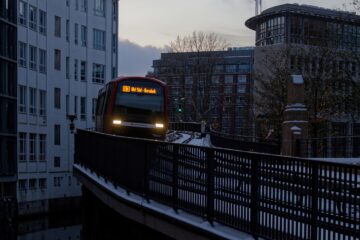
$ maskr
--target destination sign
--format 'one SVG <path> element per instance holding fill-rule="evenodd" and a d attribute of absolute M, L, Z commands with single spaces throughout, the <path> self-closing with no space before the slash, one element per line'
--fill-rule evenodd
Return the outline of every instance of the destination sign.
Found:
<path fill-rule="evenodd" d="M 127 93 L 137 93 L 150 94 L 154 95 L 157 94 L 157 89 L 153 88 L 149 88 L 145 87 L 135 86 L 123 85 L 122 88 L 122 92 Z"/>

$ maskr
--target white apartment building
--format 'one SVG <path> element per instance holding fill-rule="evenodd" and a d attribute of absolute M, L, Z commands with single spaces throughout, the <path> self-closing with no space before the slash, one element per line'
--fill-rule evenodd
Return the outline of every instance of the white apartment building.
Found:
<path fill-rule="evenodd" d="M 18 6 L 18 190 L 19 214 L 24 214 L 48 211 L 52 200 L 56 202 L 81 195 L 79 182 L 72 176 L 72 170 L 74 150 L 74 135 L 70 133 L 68 115 L 76 115 L 77 119 L 74 122 L 76 128 L 93 128 L 97 94 L 99 89 L 103 87 L 106 82 L 117 76 L 118 11 L 118 0 L 18 0 Z"/>

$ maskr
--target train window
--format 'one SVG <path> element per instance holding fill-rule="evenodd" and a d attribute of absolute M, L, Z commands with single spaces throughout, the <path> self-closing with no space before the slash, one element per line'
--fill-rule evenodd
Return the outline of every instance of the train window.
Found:
<path fill-rule="evenodd" d="M 157 84 L 157 83 L 141 81 L 135 82 L 125 82 L 125 81 L 118 85 L 114 109 L 114 115 L 119 117 L 125 119 L 125 121 L 131 121 L 152 122 L 157 119 L 161 119 L 163 115 L 164 111 L 164 95 L 162 87 Z"/>

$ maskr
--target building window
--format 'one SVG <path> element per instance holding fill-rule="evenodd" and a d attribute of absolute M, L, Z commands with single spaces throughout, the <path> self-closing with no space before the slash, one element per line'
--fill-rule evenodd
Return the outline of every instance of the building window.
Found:
<path fill-rule="evenodd" d="M 32 161 L 36 161 L 36 134 L 32 133 L 30 133 L 29 136 L 29 160 Z"/>
<path fill-rule="evenodd" d="M 40 189 L 44 189 L 48 186 L 45 185 L 47 185 L 46 182 L 46 178 L 40 178 L 39 181 L 39 187 Z"/>
<path fill-rule="evenodd" d="M 117 74 L 116 67 L 113 67 L 112 70 L 112 78 L 115 78 Z"/>
<path fill-rule="evenodd" d="M 57 49 L 55 49 L 54 52 L 54 68 L 57 70 L 61 70 L 61 50 Z"/>
<path fill-rule="evenodd" d="M 80 0 L 80 3 L 81 11 L 86 12 L 87 12 L 87 0 Z"/>
<path fill-rule="evenodd" d="M 79 10 L 79 0 L 75 0 L 75 10 Z"/>
<path fill-rule="evenodd" d="M 35 31 L 37 30 L 37 9 L 33 6 L 29 5 L 29 28 Z"/>
<path fill-rule="evenodd" d="M 44 35 L 46 35 L 46 28 L 47 24 L 46 17 L 46 12 L 39 10 L 39 32 Z"/>
<path fill-rule="evenodd" d="M 82 25 L 81 28 L 81 45 L 83 46 L 87 46 L 87 27 Z"/>
<path fill-rule="evenodd" d="M 32 115 L 36 115 L 36 89 L 30 87 L 29 90 L 30 91 L 29 98 L 29 113 Z"/>
<path fill-rule="evenodd" d="M 246 91 L 246 85 L 244 84 L 239 84 L 237 87 L 237 92 L 240 93 L 245 93 Z"/>
<path fill-rule="evenodd" d="M 69 42 L 69 36 L 70 32 L 69 34 L 70 31 L 69 26 L 70 28 L 69 23 L 70 25 L 69 20 L 66 20 L 66 41 Z"/>
<path fill-rule="evenodd" d="M 238 78 L 238 82 L 237 80 L 238 84 L 243 84 L 247 83 L 247 76 L 245 75 L 239 75 Z"/>
<path fill-rule="evenodd" d="M 39 137 L 39 161 L 46 161 L 46 135 L 44 134 L 40 134 Z"/>
<path fill-rule="evenodd" d="M 80 72 L 81 70 L 80 76 L 80 80 L 82 81 L 86 81 L 86 74 L 87 70 L 86 72 L 87 65 L 86 61 L 81 61 L 81 67 Z"/>
<path fill-rule="evenodd" d="M 95 15 L 100 16 L 105 16 L 105 1 L 103 0 L 95 0 L 95 7 L 94 11 Z"/>
<path fill-rule="evenodd" d="M 74 96 L 74 115 L 77 116 L 78 114 L 78 110 L 76 109 L 78 109 L 77 105 L 78 107 L 78 97 L 76 96 Z"/>
<path fill-rule="evenodd" d="M 54 157 L 54 167 L 56 168 L 60 167 L 60 157 L 56 157 L 58 156 Z"/>
<path fill-rule="evenodd" d="M 78 80 L 78 59 L 74 59 L 74 80 Z"/>
<path fill-rule="evenodd" d="M 224 79 L 224 83 L 227 84 L 232 84 L 233 82 L 233 75 L 225 75 Z"/>
<path fill-rule="evenodd" d="M 54 145 L 61 145 L 60 129 L 60 125 L 56 125 L 58 124 L 54 125 Z"/>
<path fill-rule="evenodd" d="M 69 7 L 70 5 L 69 0 L 66 0 L 66 6 Z"/>
<path fill-rule="evenodd" d="M 19 132 L 19 152 L 18 157 L 19 161 L 26 161 L 27 152 L 26 151 L 26 147 L 27 139 L 26 135 L 28 134 L 21 132 Z"/>
<path fill-rule="evenodd" d="M 29 45 L 29 68 L 32 70 L 36 71 L 37 67 L 36 64 L 37 66 L 37 48 L 33 46 Z"/>
<path fill-rule="evenodd" d="M 19 24 L 25 26 L 27 25 L 27 3 L 23 2 L 25 1 L 20 0 L 19 3 L 19 9 L 18 13 L 19 19 Z"/>
<path fill-rule="evenodd" d="M 26 68 L 27 62 L 26 64 L 27 58 L 27 53 L 26 55 L 27 50 L 26 47 L 26 43 L 20 42 L 19 43 L 19 65 Z"/>
<path fill-rule="evenodd" d="M 54 108 L 59 109 L 61 108 L 61 89 L 59 88 L 54 88 Z"/>
<path fill-rule="evenodd" d="M 36 179 L 30 179 L 29 182 L 29 189 L 36 189 L 36 184 L 37 186 L 36 182 L 37 183 Z"/>
<path fill-rule="evenodd" d="M 105 32 L 97 29 L 93 29 L 93 48 L 99 50 L 105 50 Z"/>
<path fill-rule="evenodd" d="M 226 65 L 226 72 L 228 73 L 232 73 L 236 72 L 236 65 Z"/>
<path fill-rule="evenodd" d="M 61 37 L 61 17 L 57 16 L 55 16 L 55 24 L 54 35 L 57 37 Z"/>
<path fill-rule="evenodd" d="M 46 91 L 42 90 L 39 90 L 39 115 L 42 116 L 46 116 Z"/>
<path fill-rule="evenodd" d="M 96 113 L 97 99 L 98 98 L 93 98 L 92 101 L 92 117 L 93 121 L 95 121 Z"/>
<path fill-rule="evenodd" d="M 117 46 L 118 42 L 117 39 L 117 35 L 115 34 L 113 34 L 112 49 L 115 54 L 117 51 Z"/>
<path fill-rule="evenodd" d="M 74 27 L 74 42 L 76 46 L 78 43 L 78 24 L 75 24 Z"/>
<path fill-rule="evenodd" d="M 69 95 L 66 95 L 66 115 L 69 115 Z"/>
<path fill-rule="evenodd" d="M 70 79 L 70 69 L 68 68 L 70 68 L 69 64 L 70 66 L 70 61 L 69 57 L 66 57 L 66 79 Z"/>
<path fill-rule="evenodd" d="M 117 21 L 117 14 L 118 8 L 117 1 L 113 0 L 112 5 L 112 10 L 113 20 L 116 21 Z"/>
<path fill-rule="evenodd" d="M 105 65 L 97 64 L 94 63 L 93 66 L 93 80 L 91 80 L 95 83 L 104 83 L 105 81 Z"/>
<path fill-rule="evenodd" d="M 86 120 L 86 99 L 85 97 L 81 97 L 80 100 L 80 119 L 82 120 Z"/>
<path fill-rule="evenodd" d="M 60 187 L 61 185 L 62 177 L 54 177 L 54 187 Z"/>
<path fill-rule="evenodd" d="M 23 179 L 19 180 L 19 190 L 22 191 L 26 191 L 27 189 L 27 180 Z"/>
<path fill-rule="evenodd" d="M 46 73 L 46 50 L 40 49 L 39 50 L 39 72 L 44 73 Z"/>
<path fill-rule="evenodd" d="M 22 113 L 26 113 L 27 109 L 26 102 L 27 97 L 26 96 L 26 86 L 23 86 L 19 85 L 19 112 Z"/>

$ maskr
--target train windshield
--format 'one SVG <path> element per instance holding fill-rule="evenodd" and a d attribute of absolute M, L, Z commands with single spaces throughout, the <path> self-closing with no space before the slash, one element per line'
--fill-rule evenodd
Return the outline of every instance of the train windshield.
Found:
<path fill-rule="evenodd" d="M 116 97 L 116 102 L 114 112 L 114 116 L 121 117 L 124 121 L 139 122 L 146 122 L 150 123 L 163 118 L 164 110 L 164 96 L 162 87 L 156 83 L 152 82 L 140 81 L 122 81 L 118 86 Z"/>

